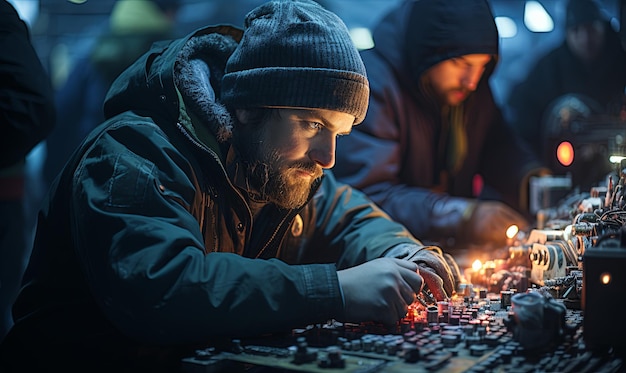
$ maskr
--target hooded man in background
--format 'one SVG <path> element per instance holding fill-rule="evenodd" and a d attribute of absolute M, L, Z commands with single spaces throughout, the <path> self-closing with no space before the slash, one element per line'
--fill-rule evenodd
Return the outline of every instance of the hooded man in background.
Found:
<path fill-rule="evenodd" d="M 373 34 L 375 46 L 361 53 L 370 78 L 371 98 L 367 115 L 362 125 L 355 128 L 352 135 L 339 140 L 335 173 L 340 180 L 362 190 L 395 219 L 407 226 L 415 236 L 446 246 L 470 244 L 505 244 L 505 229 L 514 224 L 523 229 L 529 225 L 524 214 L 527 208 L 527 183 L 529 176 L 539 172 L 541 166 L 505 123 L 492 95 L 489 80 L 498 60 L 498 32 L 488 3 L 484 0 L 422 0 L 402 2 L 385 16 L 376 27 Z"/>

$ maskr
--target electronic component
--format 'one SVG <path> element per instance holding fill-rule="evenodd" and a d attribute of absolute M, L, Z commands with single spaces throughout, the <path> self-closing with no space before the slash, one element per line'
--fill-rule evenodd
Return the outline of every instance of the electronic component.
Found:
<path fill-rule="evenodd" d="M 455 296 L 445 301 L 435 301 L 429 292 L 419 294 L 403 320 L 391 327 L 373 323 L 350 324 L 331 321 L 294 330 L 291 335 L 263 340 L 243 341 L 237 340 L 228 348 L 210 347 L 182 360 L 184 371 L 191 373 L 206 373 L 240 371 L 253 366 L 277 368 L 282 371 L 323 372 L 446 372 L 457 373 L 525 371 L 530 372 L 621 372 L 626 370 L 624 362 L 626 323 L 620 319 L 620 312 L 626 305 L 622 293 L 626 286 L 626 232 L 626 214 L 624 198 L 624 175 L 619 171 L 619 181 L 591 191 L 567 196 L 559 206 L 538 211 L 543 227 L 533 230 L 508 249 L 508 259 L 492 259 L 466 272 L 467 281 L 460 285 Z"/>
<path fill-rule="evenodd" d="M 406 318 L 393 327 L 372 323 L 349 324 L 332 321 L 295 330 L 279 342 L 269 338 L 266 345 L 260 345 L 257 338 L 251 344 L 238 340 L 229 348 L 218 351 L 214 349 L 198 350 L 196 355 L 183 359 L 183 371 L 190 373 L 209 373 L 241 371 L 250 366 L 275 368 L 282 372 L 429 372 L 454 373 L 526 371 L 531 372 L 618 372 L 625 367 L 619 357 L 607 352 L 597 352 L 586 349 L 582 336 L 582 311 L 568 310 L 553 299 L 540 305 L 546 318 L 540 320 L 556 327 L 547 330 L 541 345 L 528 343 L 528 334 L 516 318 L 515 307 L 522 307 L 516 300 L 526 293 L 511 296 L 512 307 L 507 306 L 493 294 L 484 298 L 471 298 L 455 299 L 425 308 L 419 304 Z M 428 322 L 433 319 L 436 314 L 436 322 Z"/>
<path fill-rule="evenodd" d="M 566 307 L 562 303 L 558 302 L 547 293 L 539 290 L 525 293 L 519 293 L 514 295 L 511 299 L 512 306 L 511 309 L 513 317 L 509 319 L 509 326 L 513 333 L 514 338 L 524 347 L 528 349 L 541 349 L 551 344 L 560 343 L 570 330 L 565 322 Z"/>
<path fill-rule="evenodd" d="M 545 280 L 566 276 L 567 266 L 577 265 L 577 259 L 573 253 L 573 249 L 567 241 L 551 241 L 545 244 L 541 244 L 537 243 L 533 244 L 530 253 L 532 265 L 531 270 L 531 282 L 543 286 Z"/>
<path fill-rule="evenodd" d="M 584 325 L 584 337 L 587 344 L 595 348 L 611 347 L 626 351 L 626 321 L 618 315 L 626 308 L 626 301 L 623 294 L 626 287 L 626 246 L 622 246 L 619 239 L 614 241 L 614 248 L 605 244 L 590 248 L 585 253 L 583 265 L 583 272 L 582 301 L 585 314 Z"/>

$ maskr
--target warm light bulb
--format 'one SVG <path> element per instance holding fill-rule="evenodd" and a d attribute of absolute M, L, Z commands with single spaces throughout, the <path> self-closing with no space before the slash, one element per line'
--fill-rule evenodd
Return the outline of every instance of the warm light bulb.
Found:
<path fill-rule="evenodd" d="M 508 227 L 506 231 L 506 237 L 510 239 L 512 239 L 519 231 L 519 229 L 517 225 L 512 225 Z"/>
<path fill-rule="evenodd" d="M 482 265 L 481 261 L 479 260 L 475 260 L 472 264 L 472 269 L 475 271 L 477 271 L 481 269 Z"/>
<path fill-rule="evenodd" d="M 556 152 L 557 160 L 564 166 L 569 166 L 573 163 L 574 157 L 574 150 L 572 145 L 570 142 L 564 141 L 559 144 Z"/>
<path fill-rule="evenodd" d="M 601 283 L 604 285 L 608 285 L 611 281 L 611 276 L 610 274 L 605 272 L 606 273 L 602 273 L 600 277 Z"/>

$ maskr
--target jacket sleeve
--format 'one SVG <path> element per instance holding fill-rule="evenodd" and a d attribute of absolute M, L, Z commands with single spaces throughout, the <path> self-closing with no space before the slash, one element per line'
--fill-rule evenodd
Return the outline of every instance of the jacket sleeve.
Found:
<path fill-rule="evenodd" d="M 88 150 L 76 170 L 73 185 L 72 215 L 77 254 L 94 298 L 105 315 L 122 332 L 146 342 L 169 343 L 197 343 L 220 337 L 258 335 L 271 332 L 288 331 L 294 328 L 327 321 L 340 315 L 343 305 L 334 263 L 290 265 L 278 259 L 251 259 L 229 252 L 229 247 L 224 247 L 222 252 L 205 253 L 203 229 L 211 236 L 230 225 L 229 214 L 205 216 L 205 224 L 216 225 L 204 228 L 192 211 L 202 209 L 211 215 L 211 201 L 207 201 L 188 162 L 154 125 L 135 123 L 131 126 L 110 127 Z"/>
<path fill-rule="evenodd" d="M 47 136 L 55 125 L 55 113 L 52 87 L 49 78 L 40 61 L 31 43 L 27 26 L 19 17 L 16 11 L 8 1 L 0 1 L 0 50 L 4 51 L 0 56 L 0 112 L 3 134 L 0 138 L 0 147 L 2 154 L 0 158 L 0 168 L 4 168 L 22 161 L 32 148 Z"/>
<path fill-rule="evenodd" d="M 433 272 L 436 276 L 437 294 L 441 294 L 442 288 L 448 294 L 452 294 L 455 281 L 451 270 L 440 251 L 436 255 L 431 246 L 427 247 L 411 235 L 409 231 L 401 224 L 394 221 L 361 192 L 347 185 L 336 182 L 331 172 L 327 170 L 321 190 L 316 197 L 316 204 L 318 208 L 317 227 L 318 236 L 322 235 L 324 239 L 312 242 L 314 252 L 325 256 L 326 260 L 333 257 L 332 253 L 325 252 L 339 247 L 340 256 L 337 262 L 337 269 L 343 269 L 360 264 L 379 257 L 393 257 L 417 262 L 423 264 L 425 270 Z"/>
<path fill-rule="evenodd" d="M 346 184 L 338 182 L 331 171 L 327 170 L 321 187 L 315 196 L 316 214 L 316 232 L 315 237 L 309 245 L 314 255 L 315 260 L 334 259 L 337 263 L 337 269 L 345 269 L 385 255 L 388 250 L 394 246 L 401 244 L 410 244 L 422 246 L 421 242 L 412 236 L 410 232 L 401 224 L 392 220 L 384 211 L 377 206 L 362 192 Z"/>

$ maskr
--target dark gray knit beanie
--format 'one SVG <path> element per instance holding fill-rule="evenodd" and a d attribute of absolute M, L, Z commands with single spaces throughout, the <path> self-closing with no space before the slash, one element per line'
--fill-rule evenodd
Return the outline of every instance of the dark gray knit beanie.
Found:
<path fill-rule="evenodd" d="M 364 65 L 343 21 L 336 15 L 310 0 L 284 0 L 267 2 L 246 15 L 244 34 L 241 41 L 228 61 L 222 83 L 221 101 L 225 104 L 236 108 L 269 107 L 296 107 L 326 109 L 348 113 L 355 116 L 355 125 L 363 120 L 367 111 L 369 96 L 369 86 Z"/>

